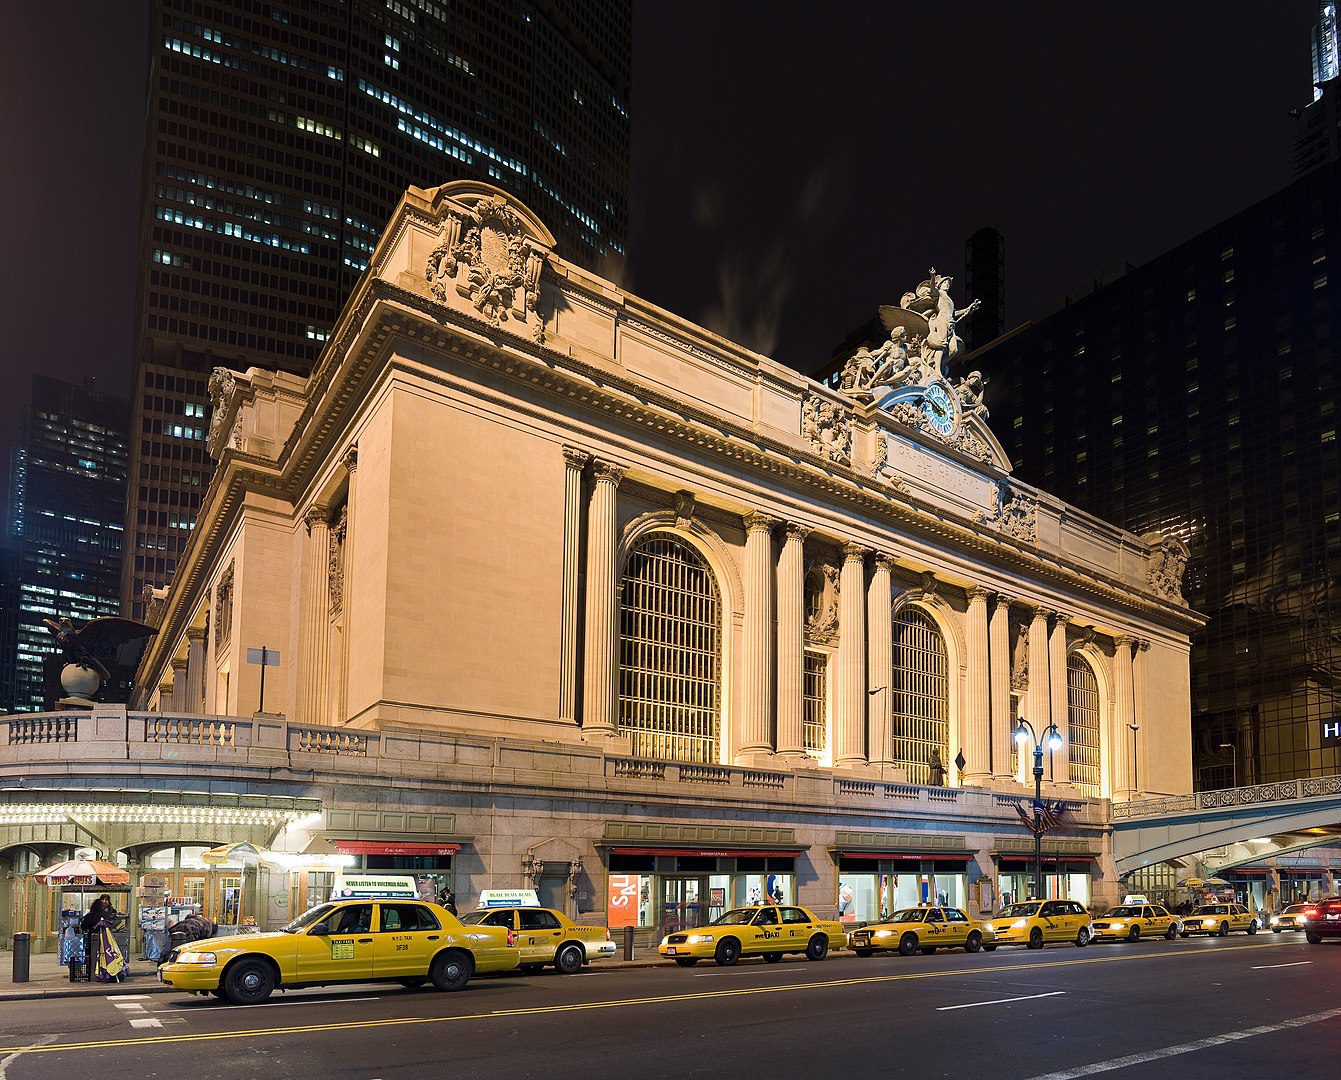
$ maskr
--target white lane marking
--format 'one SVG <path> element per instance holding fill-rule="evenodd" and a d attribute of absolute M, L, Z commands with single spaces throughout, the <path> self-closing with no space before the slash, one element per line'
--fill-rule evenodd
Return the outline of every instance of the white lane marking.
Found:
<path fill-rule="evenodd" d="M 139 1001 L 148 1000 L 151 995 L 110 995 L 106 996 L 106 1000 L 115 1002 L 120 1001 Z"/>
<path fill-rule="evenodd" d="M 1302 961 L 1283 964 L 1255 966 L 1250 970 L 1264 970 L 1309 965 L 1313 961 Z"/>
<path fill-rule="evenodd" d="M 138 1017 L 130 1019 L 130 1025 L 135 1028 L 160 1028 L 163 1026 L 161 1021 L 154 1017 Z"/>
<path fill-rule="evenodd" d="M 1044 993 L 1025 996 L 1005 998 L 943 1007 L 939 1007 L 936 1011 L 951 1011 L 969 1008 L 1045 998 L 1057 996 L 1063 996 L 1068 992 L 1062 991 Z"/>
<path fill-rule="evenodd" d="M 146 1009 L 143 1005 L 136 1003 L 122 1003 L 118 1002 L 114 1004 L 114 1008 L 130 1011 L 143 1011 Z"/>
<path fill-rule="evenodd" d="M 1341 1008 L 1293 1018 L 1274 1024 L 1221 1034 L 1203 1039 L 1119 1058 L 1037 1076 L 1030 1080 L 1070 1080 L 1147 1063 L 1211 1048 L 1257 1036 L 1270 1034 L 1323 1022 L 1341 1017 Z"/>
<path fill-rule="evenodd" d="M 58 1038 L 59 1034 L 51 1034 L 43 1036 L 35 1042 L 24 1048 L 24 1050 L 17 1051 L 0 1060 L 0 1080 L 6 1080 L 7 1070 L 8 1066 L 27 1049 L 47 1044 Z"/>

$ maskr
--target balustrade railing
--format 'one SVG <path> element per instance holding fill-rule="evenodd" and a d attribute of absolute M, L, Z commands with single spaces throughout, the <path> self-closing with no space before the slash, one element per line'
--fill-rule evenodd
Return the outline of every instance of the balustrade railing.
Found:
<path fill-rule="evenodd" d="M 368 753 L 368 737 L 364 734 L 335 730 L 327 730 L 307 728 L 290 728 L 292 747 L 296 751 L 341 756 L 367 757 Z"/>
<path fill-rule="evenodd" d="M 1127 820 L 1207 809 L 1215 809 L 1257 805 L 1303 798 L 1341 794 L 1341 776 L 1332 775 L 1226 789 L 1216 789 L 1183 796 L 1128 801 L 1114 804 L 1112 814 L 1114 820 Z"/>
<path fill-rule="evenodd" d="M 146 717 L 144 727 L 144 742 L 149 743 L 170 743 L 177 744 L 232 747 L 236 745 L 236 723 L 225 720 L 150 715 Z"/>
<path fill-rule="evenodd" d="M 12 745 L 77 742 L 77 717 L 73 715 L 68 716 L 42 716 L 27 718 L 13 718 L 8 721 L 8 743 Z"/>

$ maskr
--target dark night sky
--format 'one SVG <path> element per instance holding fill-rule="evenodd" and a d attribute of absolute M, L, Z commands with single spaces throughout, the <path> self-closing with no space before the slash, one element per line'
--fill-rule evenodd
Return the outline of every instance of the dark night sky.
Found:
<path fill-rule="evenodd" d="M 982 224 L 995 224 L 1006 235 L 1008 322 L 1035 317 L 1063 293 L 1119 261 L 1142 262 L 1291 181 L 1289 109 L 1309 101 L 1309 32 L 1317 6 L 1309 0 L 1259 2 L 832 4 L 641 1 L 636 5 L 633 110 L 632 230 L 627 285 L 651 300 L 799 366 L 823 356 L 849 329 L 918 281 L 929 264 L 959 274 L 965 237 Z M 0 281 L 0 426 L 9 427 L 26 398 L 28 373 L 38 369 L 73 380 L 94 374 L 104 388 L 125 393 L 129 377 L 138 187 L 147 42 L 147 4 L 134 0 L 0 0 L 0 234 L 6 241 Z"/>

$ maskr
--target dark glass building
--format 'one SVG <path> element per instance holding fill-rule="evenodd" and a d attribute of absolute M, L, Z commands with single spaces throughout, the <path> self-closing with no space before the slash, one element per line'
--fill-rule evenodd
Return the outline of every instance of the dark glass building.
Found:
<path fill-rule="evenodd" d="M 1341 740 L 1327 739 L 1324 726 L 1341 718 L 1341 462 L 1338 458 L 1338 350 L 1341 346 L 1341 164 L 1331 163 L 1154 260 L 1067 302 L 1039 322 L 1021 326 L 964 359 L 963 366 L 986 374 L 993 425 L 1024 478 L 1136 533 L 1155 528 L 1175 531 L 1192 549 L 1185 590 L 1191 604 L 1211 617 L 1192 650 L 1195 779 L 1201 789 L 1341 772 Z"/>
<path fill-rule="evenodd" d="M 166 582 L 193 525 L 210 472 L 205 446 L 208 377 L 215 364 L 309 371 L 363 268 L 381 227 L 406 187 L 477 178 L 514 193 L 552 225 L 563 257 L 610 273 L 623 258 L 627 219 L 631 29 L 631 0 L 308 0 L 154 0 L 144 163 L 131 479 L 127 501 L 128 546 L 121 590 L 128 615 L 143 617 L 143 589 Z"/>
<path fill-rule="evenodd" d="M 976 348 L 998 338 L 1005 330 L 1005 248 L 1003 235 L 994 227 L 987 226 L 975 231 L 965 243 L 965 295 L 967 300 L 979 302 L 980 307 L 958 323 L 958 332 L 968 348 Z"/>
<path fill-rule="evenodd" d="M 34 376 L 30 404 L 12 458 L 7 553 L 0 563 L 9 579 L 0 589 L 0 603 L 7 601 L 8 613 L 0 616 L 0 640 L 9 646 L 0 664 L 7 672 L 0 687 L 8 696 L 0 706 L 9 711 L 32 711 L 50 707 L 59 693 L 59 682 L 51 683 L 48 658 L 54 657 L 54 645 L 43 618 L 70 617 L 77 622 L 119 613 L 124 504 L 130 403 L 87 386 L 76 386 L 43 376 Z M 126 685 L 103 688 L 105 700 L 125 700 Z"/>

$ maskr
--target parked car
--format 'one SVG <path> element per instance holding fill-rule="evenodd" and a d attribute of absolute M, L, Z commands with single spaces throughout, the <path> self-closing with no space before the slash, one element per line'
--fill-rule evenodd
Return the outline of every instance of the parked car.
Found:
<path fill-rule="evenodd" d="M 1231 932 L 1242 931 L 1254 936 L 1260 927 L 1260 920 L 1244 906 L 1236 903 L 1217 903 L 1198 906 L 1183 920 L 1182 936 L 1187 937 L 1192 934 L 1200 934 L 1226 936 Z"/>
<path fill-rule="evenodd" d="M 1327 898 L 1307 907 L 1302 915 L 1306 918 L 1305 933 L 1307 942 L 1311 944 L 1320 944 L 1325 937 L 1341 937 L 1341 898 Z"/>
<path fill-rule="evenodd" d="M 995 949 L 995 935 L 982 923 L 972 919 L 958 908 L 925 906 L 906 909 L 897 912 L 887 920 L 849 932 L 849 944 L 858 957 L 868 957 L 880 951 L 897 951 L 905 957 L 919 951 L 924 954 L 934 953 L 938 948 L 962 948 L 969 953 Z"/>
<path fill-rule="evenodd" d="M 801 907 L 769 905 L 731 909 L 705 927 L 667 935 L 659 945 L 659 954 L 674 959 L 678 966 L 687 967 L 709 958 L 722 967 L 734 965 L 741 956 L 761 956 L 769 963 L 779 962 L 785 953 L 802 953 L 810 960 L 822 960 L 830 950 L 847 945 L 847 935 L 839 922 L 818 919 L 810 910 Z"/>
<path fill-rule="evenodd" d="M 511 970 L 520 966 L 521 954 L 509 929 L 493 926 L 466 926 L 439 904 L 406 900 L 384 901 L 349 900 L 318 905 L 276 932 L 211 938 L 174 948 L 158 970 L 159 981 L 189 993 L 217 996 L 239 1006 L 264 1002 L 275 989 L 354 982 L 388 981 L 415 988 L 431 981 L 439 991 L 462 990 L 474 973 Z"/>
<path fill-rule="evenodd" d="M 562 974 L 573 974 L 592 961 L 614 956 L 618 949 L 606 926 L 580 926 L 558 910 L 542 907 L 508 907 L 483 909 L 468 913 L 460 919 L 465 925 L 496 926 L 513 931 L 521 954 L 521 968 L 525 971 L 536 971 L 550 964 Z"/>
<path fill-rule="evenodd" d="M 986 925 L 993 931 L 996 945 L 1025 945 L 1031 949 L 1038 949 L 1051 942 L 1070 942 L 1081 948 L 1088 945 L 1092 938 L 1091 918 L 1087 910 L 1077 901 L 1054 899 L 1042 901 L 1026 901 L 1013 904 L 996 914 Z"/>
<path fill-rule="evenodd" d="M 1308 921 L 1305 913 L 1314 906 L 1306 903 L 1291 904 L 1278 913 L 1270 917 L 1269 922 L 1270 929 L 1275 933 L 1304 930 Z"/>
<path fill-rule="evenodd" d="M 1161 905 L 1147 904 L 1125 904 L 1112 909 L 1102 916 L 1092 921 L 1093 941 L 1111 940 L 1138 941 L 1143 937 L 1161 936 L 1172 941 L 1182 930 L 1181 920 Z"/>

